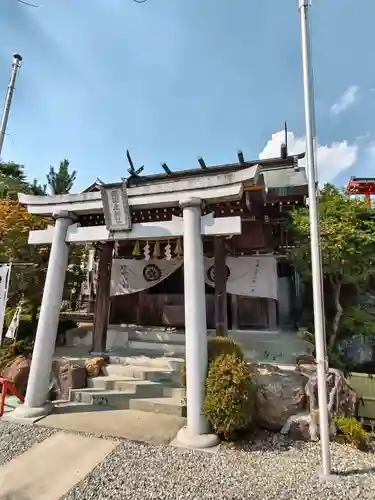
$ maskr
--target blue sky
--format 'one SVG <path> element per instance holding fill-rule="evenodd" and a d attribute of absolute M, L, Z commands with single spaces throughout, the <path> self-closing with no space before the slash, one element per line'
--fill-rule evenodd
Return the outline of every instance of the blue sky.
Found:
<path fill-rule="evenodd" d="M 146 173 L 160 172 L 160 162 L 165 161 L 173 169 L 197 167 L 197 156 L 203 156 L 208 165 L 236 161 L 236 150 L 242 149 L 247 159 L 278 155 L 283 125 L 287 119 L 290 134 L 289 143 L 293 153 L 304 149 L 304 125 L 298 0 L 150 0 L 142 5 L 129 0 L 32 0 L 39 8 L 30 8 L 11 0 L 0 0 L 0 95 L 5 93 L 8 84 L 13 52 L 20 52 L 24 59 L 15 92 L 3 157 L 24 164 L 30 176 L 42 180 L 49 165 L 56 165 L 66 156 L 78 173 L 76 189 L 83 188 L 98 176 L 107 182 L 117 180 L 127 172 L 125 152 L 128 147 L 136 164 L 144 164 Z M 313 0 L 311 11 L 320 179 L 344 184 L 350 175 L 375 176 L 375 67 L 373 63 L 375 0 Z"/>

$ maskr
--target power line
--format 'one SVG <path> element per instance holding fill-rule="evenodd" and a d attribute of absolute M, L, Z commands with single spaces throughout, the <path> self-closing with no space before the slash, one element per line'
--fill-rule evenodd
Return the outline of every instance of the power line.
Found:
<path fill-rule="evenodd" d="M 24 0 L 17 0 L 17 2 L 25 5 L 29 7 L 37 8 L 40 6 L 31 3 Z"/>

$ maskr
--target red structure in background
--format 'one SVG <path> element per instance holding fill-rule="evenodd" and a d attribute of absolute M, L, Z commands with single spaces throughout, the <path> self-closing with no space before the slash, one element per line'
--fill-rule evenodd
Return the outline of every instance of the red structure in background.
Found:
<path fill-rule="evenodd" d="M 375 178 L 367 178 L 351 177 L 347 186 L 347 192 L 351 194 L 358 195 L 364 195 L 369 204 L 371 204 L 371 195 L 375 195 Z"/>
<path fill-rule="evenodd" d="M 21 402 L 24 402 L 24 398 L 17 390 L 14 385 L 8 380 L 2 377 L 0 377 L 0 387 L 2 388 L 1 392 L 0 407 L 0 417 L 3 416 L 5 404 L 5 399 L 8 392 L 13 395 L 17 397 Z"/>

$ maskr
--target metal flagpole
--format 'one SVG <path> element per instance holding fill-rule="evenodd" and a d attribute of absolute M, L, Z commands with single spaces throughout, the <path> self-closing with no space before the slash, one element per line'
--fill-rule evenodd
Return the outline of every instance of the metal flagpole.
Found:
<path fill-rule="evenodd" d="M 301 26 L 302 58 L 304 94 L 305 122 L 306 130 L 308 187 L 312 271 L 315 341 L 318 385 L 319 421 L 323 477 L 329 477 L 331 473 L 329 422 L 326 379 L 325 338 L 325 323 L 323 303 L 322 268 L 319 228 L 319 219 L 317 193 L 315 165 L 316 165 L 315 148 L 314 99 L 313 93 L 312 74 L 310 55 L 310 40 L 308 10 L 311 0 L 299 0 L 299 6 Z"/>
<path fill-rule="evenodd" d="M 11 107 L 12 100 L 17 74 L 21 66 L 22 57 L 18 54 L 14 54 L 13 57 L 12 69 L 10 81 L 8 86 L 8 90 L 6 96 L 3 113 L 0 125 L 0 157 L 1 157 L 8 120 Z"/>

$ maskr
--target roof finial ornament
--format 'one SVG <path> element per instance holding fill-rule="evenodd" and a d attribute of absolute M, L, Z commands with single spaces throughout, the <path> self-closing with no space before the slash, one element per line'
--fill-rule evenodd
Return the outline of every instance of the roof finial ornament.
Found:
<path fill-rule="evenodd" d="M 130 177 L 139 177 L 141 173 L 144 169 L 144 165 L 143 165 L 137 169 L 135 167 L 130 154 L 129 150 L 127 150 L 126 153 L 127 159 L 129 163 L 130 167 L 128 170 Z"/>
<path fill-rule="evenodd" d="M 280 155 L 282 159 L 286 159 L 288 155 L 287 135 L 287 122 L 285 122 L 284 125 L 284 141 L 281 145 L 280 151 Z"/>
<path fill-rule="evenodd" d="M 168 166 L 166 162 L 162 162 L 161 165 L 166 174 L 168 175 L 172 174 L 172 172 Z"/>
<path fill-rule="evenodd" d="M 207 167 L 207 166 L 203 158 L 202 157 L 198 157 L 198 162 L 199 164 L 202 169 L 206 169 Z"/>
<path fill-rule="evenodd" d="M 238 160 L 241 165 L 244 165 L 245 164 L 244 155 L 242 151 L 243 150 L 238 150 L 237 154 Z"/>

